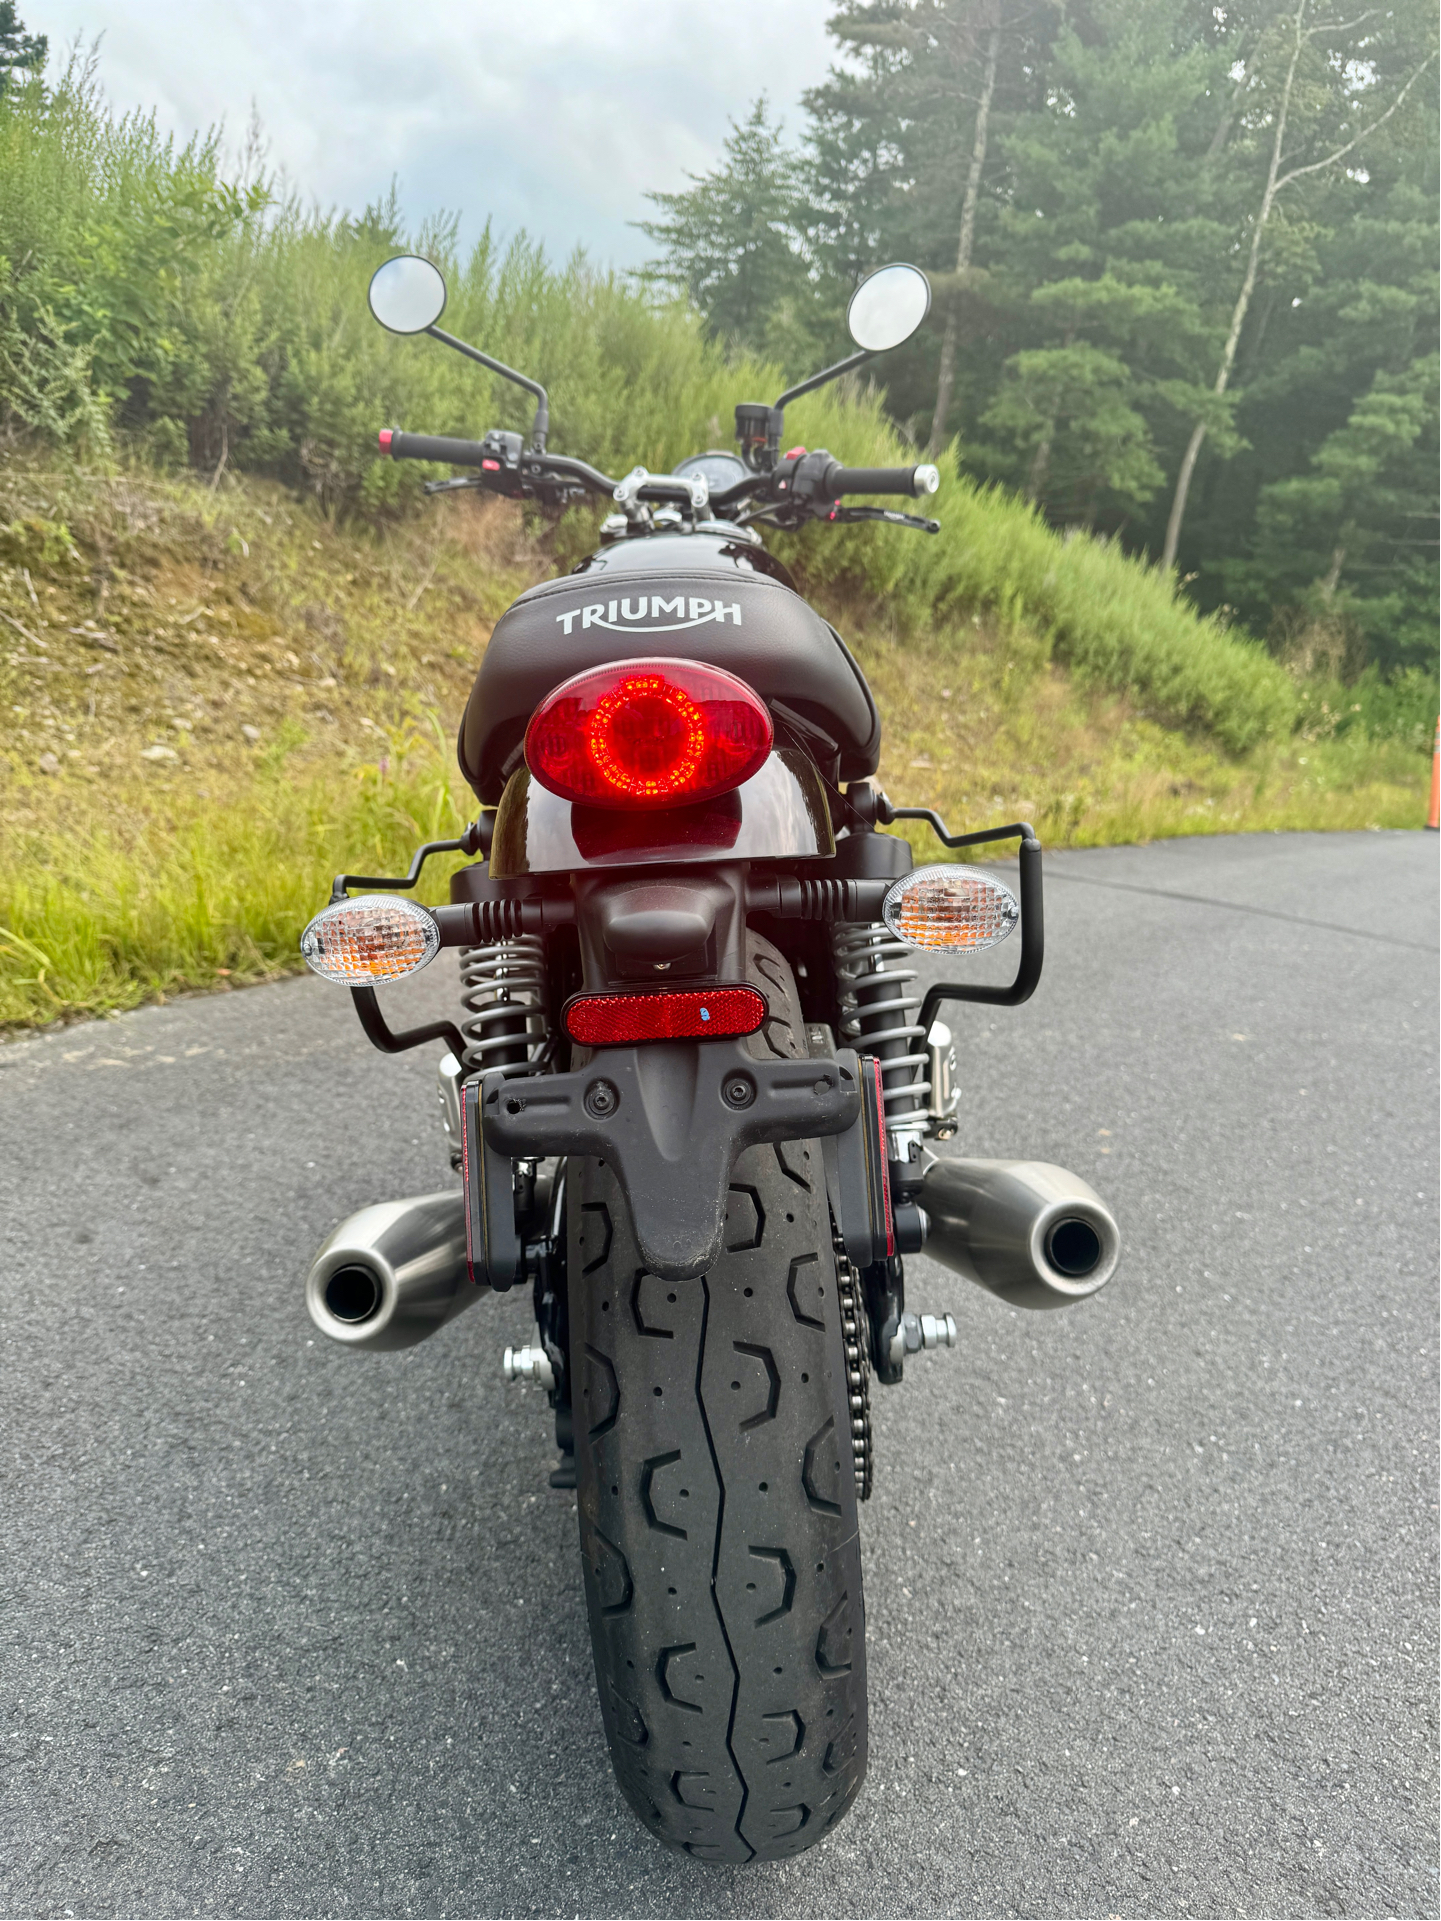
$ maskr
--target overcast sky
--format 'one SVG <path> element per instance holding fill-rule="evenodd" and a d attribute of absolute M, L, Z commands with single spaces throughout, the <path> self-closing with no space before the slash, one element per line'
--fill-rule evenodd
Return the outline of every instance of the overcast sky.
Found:
<path fill-rule="evenodd" d="M 824 29 L 829 0 L 723 0 L 716 5 L 629 0 L 180 0 L 20 0 L 17 11 L 30 31 L 49 34 L 52 64 L 75 38 L 103 34 L 100 76 L 117 107 L 154 106 L 165 129 L 185 135 L 222 117 L 238 142 L 253 105 L 261 119 L 272 159 L 308 197 L 358 210 L 384 193 L 395 175 L 407 215 L 459 209 L 469 238 L 488 212 L 507 233 L 523 226 L 561 256 L 582 241 L 596 259 L 631 266 L 646 256 L 650 245 L 626 223 L 646 215 L 645 190 L 676 188 L 714 162 L 728 125 L 764 89 L 795 128 L 799 93 L 822 77 L 832 53 Z"/>

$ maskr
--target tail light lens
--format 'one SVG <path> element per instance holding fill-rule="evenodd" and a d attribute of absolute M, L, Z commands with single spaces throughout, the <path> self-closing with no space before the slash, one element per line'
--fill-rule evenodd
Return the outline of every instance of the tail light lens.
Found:
<path fill-rule="evenodd" d="M 757 1032 L 766 1014 L 766 1001 L 759 991 L 746 985 L 697 990 L 648 990 L 636 993 L 600 993 L 578 996 L 569 1003 L 563 1015 L 570 1039 L 590 1047 L 632 1045 L 648 1041 L 734 1037 Z"/>
<path fill-rule="evenodd" d="M 888 891 L 882 905 L 882 917 L 892 933 L 915 948 L 977 950 L 997 944 L 1011 933 L 1019 920 L 1019 905 L 1008 886 L 984 870 L 962 865 L 938 864 L 915 869 L 896 882 Z"/>
<path fill-rule="evenodd" d="M 310 921 L 300 939 L 300 952 L 309 967 L 324 978 L 340 984 L 363 985 L 400 978 L 424 967 L 440 949 L 440 934 L 435 918 L 423 907 L 409 899 L 379 894 L 355 897 L 329 906 Z"/>
<path fill-rule="evenodd" d="M 525 739 L 525 760 L 534 778 L 561 798 L 598 807 L 673 806 L 703 800 L 737 787 L 758 770 L 772 749 L 773 732 L 769 715 L 758 695 L 737 677 L 697 661 L 645 658 L 577 674 L 557 688 L 533 715 Z"/>

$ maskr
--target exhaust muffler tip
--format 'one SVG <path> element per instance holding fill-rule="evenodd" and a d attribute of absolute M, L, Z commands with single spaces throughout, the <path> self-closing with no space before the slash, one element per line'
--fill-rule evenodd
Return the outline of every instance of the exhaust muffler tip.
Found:
<path fill-rule="evenodd" d="M 461 1191 L 453 1191 L 374 1205 L 352 1215 L 335 1229 L 315 1258 L 306 1281 L 306 1308 L 318 1330 L 341 1345 L 381 1352 L 415 1345 L 487 1290 L 472 1282 L 466 1256 L 464 1201 Z"/>
<path fill-rule="evenodd" d="M 1120 1235 L 1114 1216 L 1088 1183 L 1072 1172 L 1045 1162 L 954 1160 L 933 1162 L 923 1178 L 921 1200 L 931 1221 L 925 1252 L 1018 1308 L 1051 1309 L 1091 1297 L 1111 1278 L 1119 1261 Z"/>

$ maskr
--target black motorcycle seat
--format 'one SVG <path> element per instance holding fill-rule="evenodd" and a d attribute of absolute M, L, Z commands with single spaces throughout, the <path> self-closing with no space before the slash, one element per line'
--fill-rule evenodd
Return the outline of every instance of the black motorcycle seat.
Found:
<path fill-rule="evenodd" d="M 457 749 L 461 770 L 483 804 L 495 805 L 517 764 L 526 726 L 537 707 L 556 686 L 578 672 L 615 661 L 648 656 L 698 659 L 738 675 L 770 704 L 778 701 L 837 744 L 841 780 L 863 779 L 878 768 L 880 719 L 861 670 L 836 632 L 793 589 L 757 571 L 714 567 L 642 566 L 633 548 L 610 578 L 599 568 L 539 585 L 526 591 L 496 623 L 462 719 Z M 812 736 L 809 744 L 820 761 L 832 758 Z"/>

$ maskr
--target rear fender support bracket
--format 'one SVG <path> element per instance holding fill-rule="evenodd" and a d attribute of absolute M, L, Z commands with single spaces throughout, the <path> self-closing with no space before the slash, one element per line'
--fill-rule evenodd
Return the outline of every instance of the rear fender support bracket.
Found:
<path fill-rule="evenodd" d="M 896 1247 L 884 1134 L 884 1112 L 879 1061 L 872 1055 L 860 1058 L 862 1102 L 852 1127 L 824 1142 L 827 1183 L 833 1214 L 848 1258 L 861 1270 L 896 1253 Z"/>
<path fill-rule="evenodd" d="M 462 1087 L 462 1172 L 465 1204 L 466 1258 L 472 1280 L 497 1292 L 508 1291 L 520 1275 L 521 1252 L 515 1219 L 514 1177 L 510 1159 L 487 1144 L 480 1123 L 480 1083 L 472 1079 Z"/>
<path fill-rule="evenodd" d="M 849 1129 L 861 1110 L 861 1071 L 855 1051 L 840 1049 L 833 1057 L 795 1060 L 756 1059 L 739 1040 L 666 1043 L 598 1050 L 579 1071 L 518 1081 L 495 1069 L 481 1080 L 478 1111 L 486 1152 L 514 1158 L 584 1155 L 605 1160 L 613 1167 L 629 1198 L 639 1250 L 647 1270 L 669 1283 L 691 1279 L 709 1270 L 721 1253 L 728 1185 L 735 1158 L 744 1148 L 763 1142 L 823 1138 Z"/>

